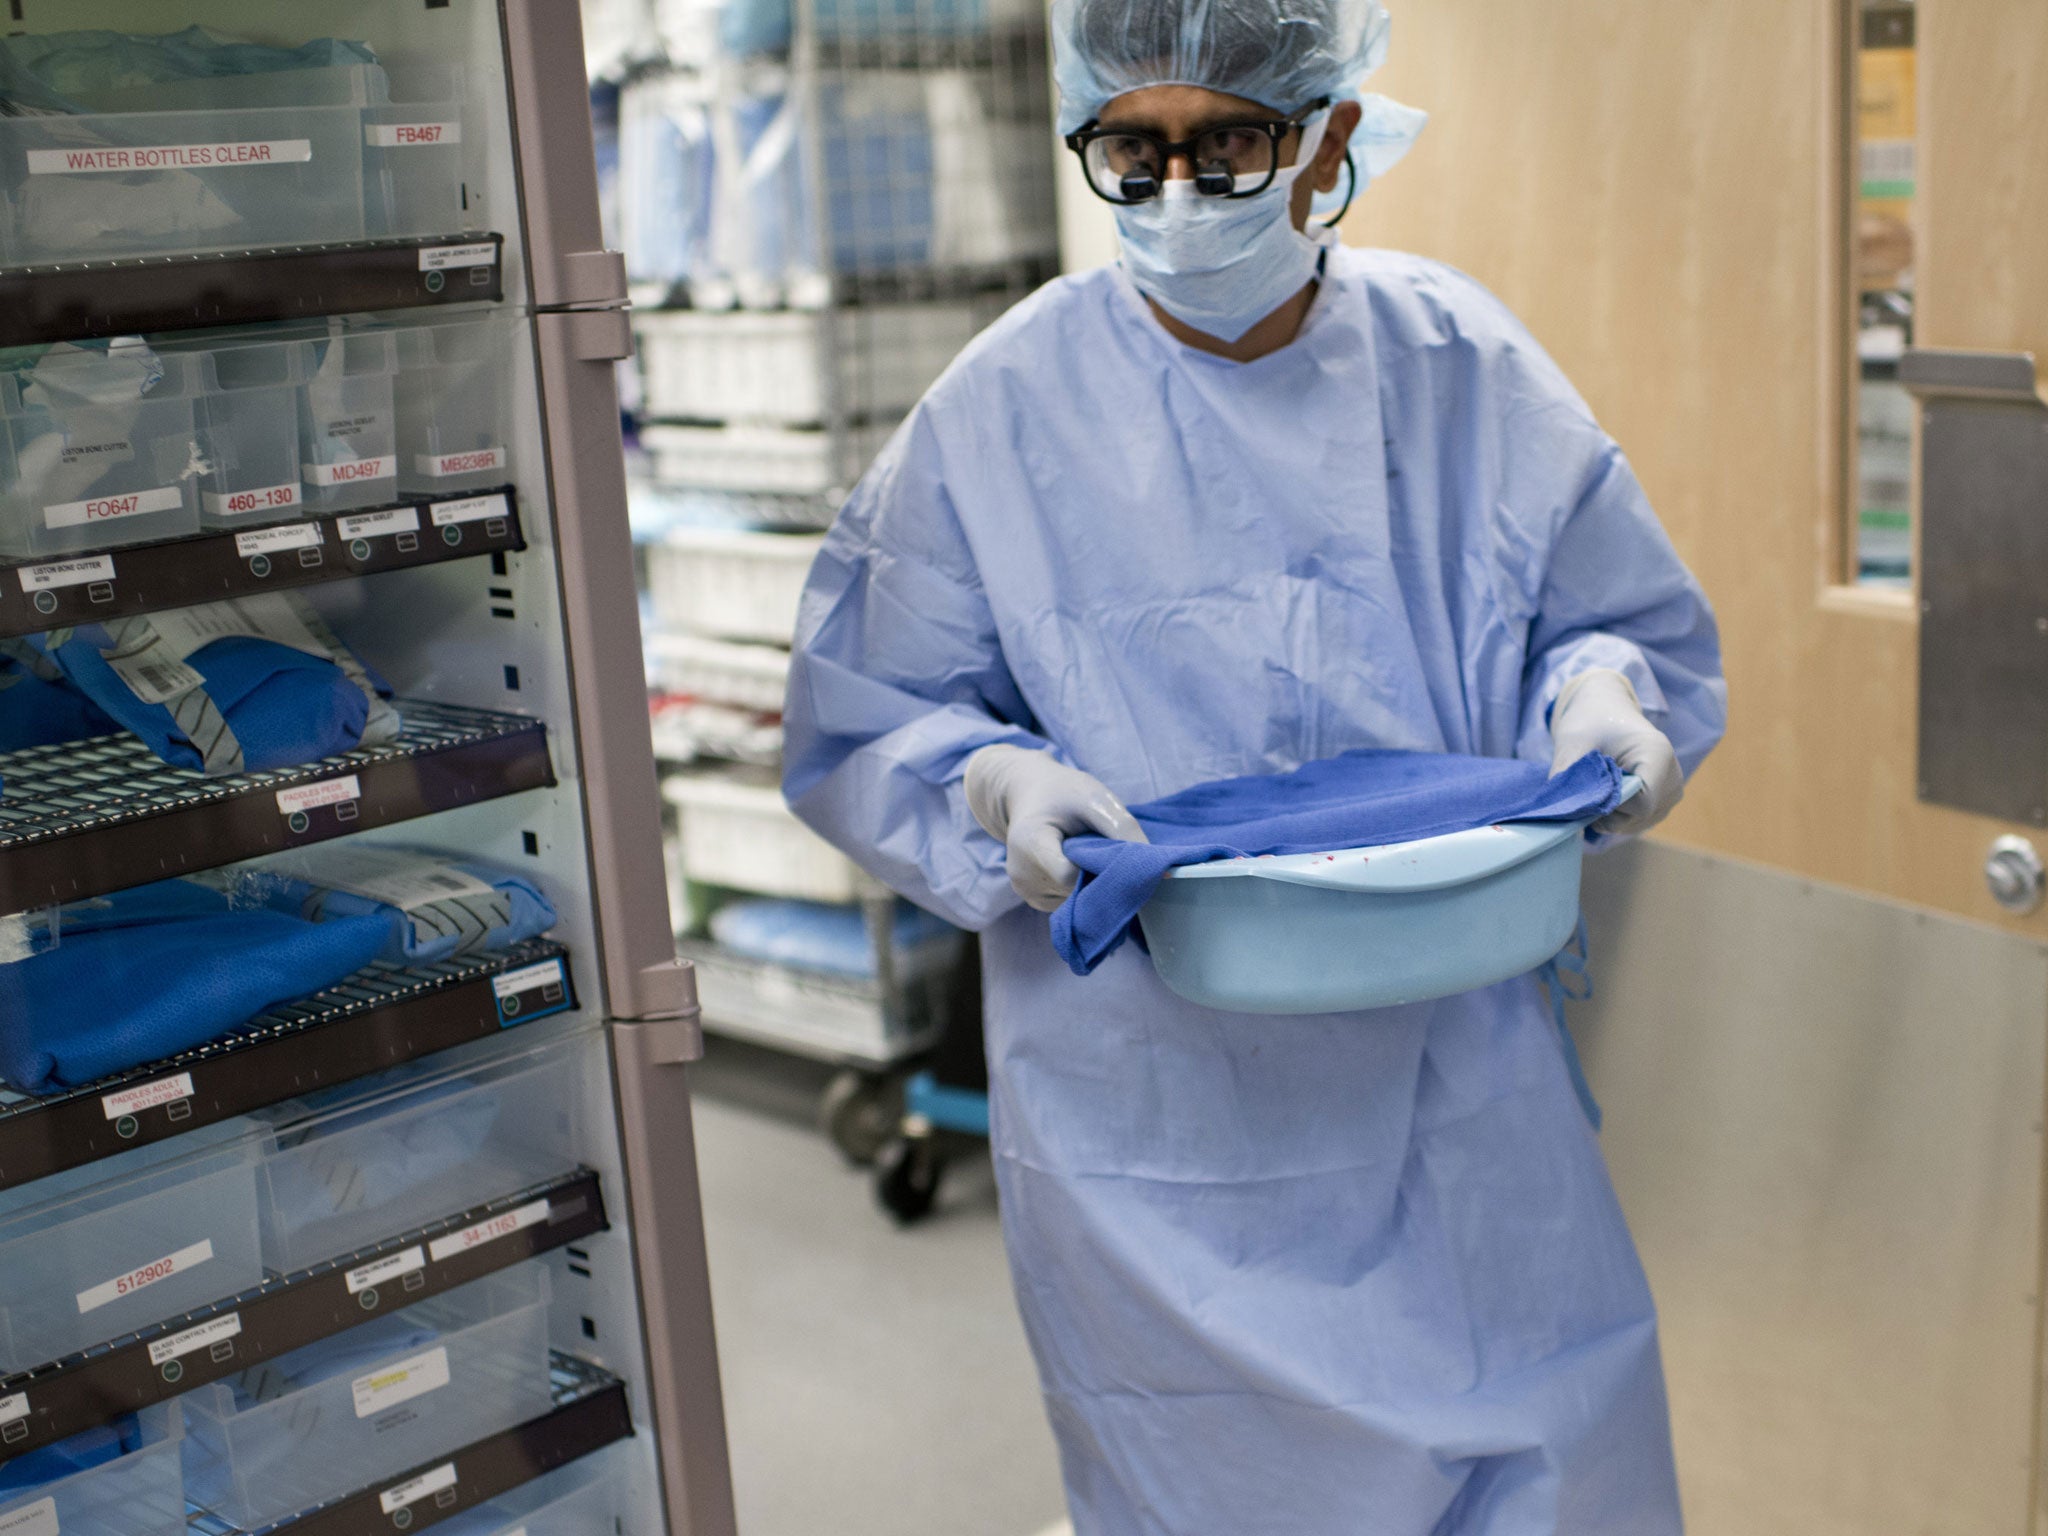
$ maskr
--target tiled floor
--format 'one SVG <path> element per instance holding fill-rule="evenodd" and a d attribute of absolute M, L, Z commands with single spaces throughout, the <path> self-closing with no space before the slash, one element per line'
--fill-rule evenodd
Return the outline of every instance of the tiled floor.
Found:
<path fill-rule="evenodd" d="M 742 1536 L 1067 1536 L 1055 1459 L 1003 1259 L 992 1182 L 985 1161 L 958 1167 L 948 1177 L 939 1211 L 924 1225 L 901 1231 L 876 1207 L 867 1176 L 850 1169 L 807 1123 L 820 1077 L 763 1054 L 726 1046 L 699 1069 L 698 1133 L 710 1253 Z"/>

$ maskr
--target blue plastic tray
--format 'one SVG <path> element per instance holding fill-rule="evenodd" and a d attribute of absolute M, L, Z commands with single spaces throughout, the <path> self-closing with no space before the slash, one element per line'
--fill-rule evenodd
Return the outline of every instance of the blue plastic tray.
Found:
<path fill-rule="evenodd" d="M 1292 1015 L 1355 1011 L 1425 1001 L 1492 985 L 1540 967 L 1569 943 L 1577 925 L 1586 822 L 1507 824 L 1397 845 L 1305 855 L 1227 860 L 1175 869 L 1140 913 L 1140 923 L 1157 971 L 1171 991 L 1203 1006 L 1241 1013 Z M 1624 799 L 1640 787 L 1630 780 Z"/>

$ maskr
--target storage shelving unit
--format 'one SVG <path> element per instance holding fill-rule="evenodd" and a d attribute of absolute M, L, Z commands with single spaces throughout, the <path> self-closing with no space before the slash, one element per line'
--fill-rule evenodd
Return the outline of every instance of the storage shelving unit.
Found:
<path fill-rule="evenodd" d="M 342 512 L 284 494 L 235 529 L 0 560 L 0 638 L 296 590 L 398 693 L 399 739 L 292 768 L 216 779 L 170 767 L 124 734 L 0 754 L 0 942 L 23 914 L 334 839 L 432 847 L 517 870 L 546 892 L 560 919 L 545 938 L 429 964 L 378 963 L 186 1052 L 42 1095 L 0 1091 L 0 1466 L 139 1411 L 166 1434 L 107 1465 L 192 1480 L 195 1434 L 229 1381 L 365 1327 L 527 1283 L 519 1314 L 533 1351 L 418 1382 L 419 1406 L 375 1425 L 291 1421 L 320 1500 L 261 1529 L 338 1536 L 424 1529 L 576 1464 L 601 1491 L 606 1528 L 729 1536 L 733 1513 L 695 1178 L 687 1067 L 701 1049 L 693 982 L 667 922 L 613 377 L 630 344 L 623 274 L 600 236 L 576 8 L 546 0 L 357 0 L 313 10 L 281 0 L 13 0 L 13 35 L 191 25 L 293 48 L 314 32 L 365 40 L 378 61 L 326 72 L 316 106 L 293 95 L 314 74 L 172 82 L 69 109 L 0 118 L 0 346 L 50 347 L 143 335 L 159 354 L 287 335 L 340 357 L 335 339 L 391 333 L 397 407 L 441 433 L 438 338 L 513 338 L 492 379 L 488 445 L 366 450 Z M 188 1497 L 181 1515 L 56 1478 L 0 1493 L 0 1526 L 37 1536 L 228 1536 L 245 1528 Z M 499 1368 L 525 1370 L 526 1406 L 468 1443 L 422 1462 L 433 1442 Z M 52 549 L 58 496 L 27 493 L 27 470 L 0 448 L 0 513 L 14 548 Z M 115 1258 L 144 1229 L 190 1216 L 196 1229 L 175 1254 Z M 437 81 L 434 94 L 379 94 L 386 70 Z M 388 1358 L 339 1391 L 378 1401 Z M 287 185 L 307 222 L 303 241 L 277 227 Z M 198 1232 L 244 1234 L 222 1259 Z M 186 478 L 203 475 L 199 425 Z M 351 1456 L 322 1461 L 347 1430 Z"/>

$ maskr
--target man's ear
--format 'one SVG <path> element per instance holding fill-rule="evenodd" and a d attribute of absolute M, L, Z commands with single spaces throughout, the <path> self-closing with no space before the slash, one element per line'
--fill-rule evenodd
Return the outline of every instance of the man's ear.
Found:
<path fill-rule="evenodd" d="M 1357 101 L 1343 101 L 1331 108 L 1329 122 L 1317 154 L 1313 174 L 1314 184 L 1318 192 L 1329 193 L 1338 189 L 1345 174 L 1344 161 L 1349 142 L 1362 117 L 1362 107 Z"/>

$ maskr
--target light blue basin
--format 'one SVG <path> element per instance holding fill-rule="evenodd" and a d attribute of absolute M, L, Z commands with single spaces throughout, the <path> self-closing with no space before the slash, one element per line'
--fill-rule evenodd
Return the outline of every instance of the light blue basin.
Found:
<path fill-rule="evenodd" d="M 1227 860 L 1173 870 L 1139 915 L 1157 973 L 1173 992 L 1201 1005 L 1232 1012 L 1293 1015 L 1372 1009 L 1454 995 L 1507 980 L 1545 964 L 1569 942 L 1577 926 L 1586 823 L 1508 824 L 1391 846 L 1318 854 Z M 1640 787 L 1630 780 L 1624 798 Z"/>

